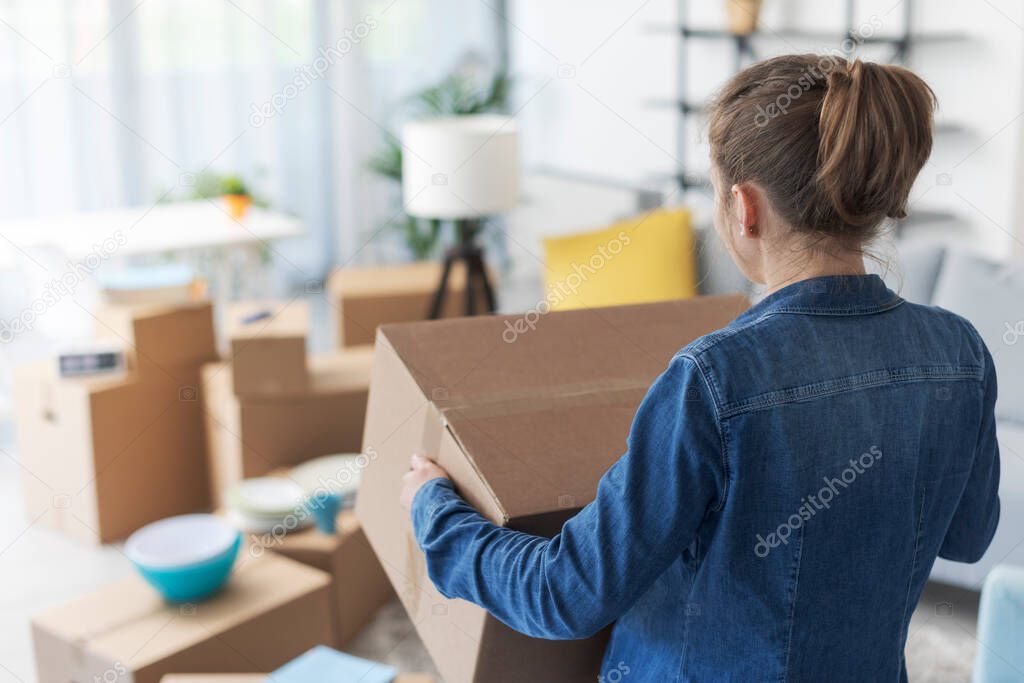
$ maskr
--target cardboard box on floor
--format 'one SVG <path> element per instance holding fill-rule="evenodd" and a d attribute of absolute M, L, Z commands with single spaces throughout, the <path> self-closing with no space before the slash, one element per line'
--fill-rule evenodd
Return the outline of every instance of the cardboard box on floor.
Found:
<path fill-rule="evenodd" d="M 376 328 L 382 324 L 426 320 L 433 295 L 439 283 L 442 270 L 441 264 L 432 260 L 407 264 L 375 267 L 343 268 L 332 272 L 327 283 L 327 292 L 332 311 L 338 346 L 347 347 L 374 343 Z M 465 267 L 461 264 L 455 264 L 450 275 L 442 312 L 443 318 L 463 316 L 465 308 Z M 485 300 L 482 292 L 478 295 L 477 312 L 486 311 Z M 493 274 L 489 273 L 491 284 L 495 285 Z"/>
<path fill-rule="evenodd" d="M 372 360 L 372 348 L 361 348 L 313 356 L 308 359 L 308 389 L 300 393 L 236 396 L 233 390 L 233 370 L 229 362 L 205 365 L 202 374 L 203 400 L 206 413 L 206 435 L 212 496 L 217 504 L 222 504 L 225 490 L 242 479 L 263 475 L 278 467 L 295 465 L 321 455 L 360 451 Z"/>
<path fill-rule="evenodd" d="M 263 551 L 269 550 L 326 572 L 332 576 L 332 618 L 335 636 L 334 646 L 341 648 L 371 621 L 381 607 L 392 598 L 394 592 L 353 511 L 344 509 L 337 516 L 337 532 L 332 535 L 322 533 L 314 528 L 282 534 L 251 534 L 249 541 Z M 279 470 L 269 473 L 274 476 L 287 476 L 287 470 Z"/>
<path fill-rule="evenodd" d="M 136 683 L 157 683 L 165 674 L 187 672 L 270 672 L 316 645 L 330 644 L 329 575 L 283 557 L 269 555 L 256 559 L 241 555 L 228 584 L 217 595 L 195 604 L 174 605 L 166 603 L 140 577 L 132 577 L 110 585 L 90 595 L 47 610 L 31 619 L 39 681 L 58 682 L 128 679 Z"/>
<path fill-rule="evenodd" d="M 623 452 L 631 420 L 647 389 L 680 348 L 702 334 L 724 326 L 748 305 L 740 295 L 642 305 L 545 314 L 532 329 L 526 327 L 509 343 L 508 324 L 517 329 L 515 316 L 496 316 L 381 327 L 378 335 L 363 451 L 376 454 L 362 474 L 356 512 L 372 545 L 446 683 L 525 681 L 594 681 L 607 634 L 580 641 L 549 641 L 532 639 L 512 631 L 478 607 L 462 600 L 446 600 L 431 584 L 407 514 L 397 504 L 402 477 L 412 452 L 429 452 L 448 470 L 461 494 L 491 521 L 519 530 L 549 536 L 557 533 L 564 521 L 593 499 L 599 478 Z"/>
<path fill-rule="evenodd" d="M 343 511 L 338 518 L 338 532 L 334 535 L 326 535 L 314 529 L 291 533 L 265 544 L 273 552 L 329 573 L 332 577 L 333 608 L 332 613 L 336 647 L 343 647 L 371 621 L 378 611 L 395 594 L 353 511 Z"/>
<path fill-rule="evenodd" d="M 274 683 L 266 674 L 171 674 L 163 677 L 160 683 Z M 436 678 L 430 674 L 418 673 L 399 674 L 395 677 L 393 683 L 437 683 Z"/>
<path fill-rule="evenodd" d="M 108 308 L 104 315 L 118 317 L 143 361 L 137 371 L 111 376 L 64 378 L 58 376 L 55 359 L 26 364 L 15 369 L 14 404 L 18 447 L 23 469 L 23 490 L 29 519 L 82 540 L 104 543 L 123 538 L 147 523 L 165 517 L 209 508 L 209 493 L 203 431 L 203 416 L 198 398 L 199 366 L 215 357 L 210 304 L 191 304 L 180 307 Z"/>

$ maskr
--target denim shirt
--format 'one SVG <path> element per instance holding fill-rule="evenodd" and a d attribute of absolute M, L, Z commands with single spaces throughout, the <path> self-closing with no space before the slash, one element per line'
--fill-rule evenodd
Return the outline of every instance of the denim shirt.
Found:
<path fill-rule="evenodd" d="M 431 480 L 418 491 L 411 508 L 416 537 L 426 556 L 429 575 L 442 594 L 475 602 L 514 629 L 541 639 L 584 638 L 615 621 L 599 680 L 680 681 L 903 681 L 907 626 L 936 556 L 969 563 L 981 558 L 997 527 L 999 463 L 993 412 L 997 384 L 990 354 L 972 326 L 954 313 L 903 301 L 876 276 L 833 276 L 805 280 L 776 291 L 722 329 L 698 339 L 680 351 L 650 389 L 635 415 L 624 454 L 601 478 L 595 500 L 567 522 L 551 540 L 495 526 L 463 501 L 447 479 Z"/>

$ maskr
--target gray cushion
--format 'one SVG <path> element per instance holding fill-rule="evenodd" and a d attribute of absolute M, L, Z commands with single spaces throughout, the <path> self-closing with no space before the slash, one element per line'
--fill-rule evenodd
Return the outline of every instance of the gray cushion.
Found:
<path fill-rule="evenodd" d="M 698 290 L 700 294 L 707 295 L 742 293 L 747 294 L 751 293 L 751 284 L 736 266 L 712 225 L 703 225 L 694 229 L 698 279 Z"/>
<path fill-rule="evenodd" d="M 888 286 L 905 299 L 914 303 L 927 304 L 932 303 L 935 288 L 944 259 L 945 247 L 939 244 L 922 242 L 912 243 L 902 242 L 896 248 L 891 264 L 880 265 L 871 260 L 867 261 L 868 270 L 882 276 Z"/>
<path fill-rule="evenodd" d="M 932 303 L 961 315 L 970 321 L 981 335 L 995 362 L 999 387 L 996 413 L 998 417 L 1024 423 L 1024 323 L 1024 262 L 1000 263 L 962 250 L 950 250 L 946 255 Z"/>

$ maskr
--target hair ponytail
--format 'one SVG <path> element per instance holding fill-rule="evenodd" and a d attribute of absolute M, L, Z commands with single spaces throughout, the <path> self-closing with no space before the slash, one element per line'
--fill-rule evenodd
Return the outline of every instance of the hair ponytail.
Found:
<path fill-rule="evenodd" d="M 901 219 L 906 217 L 906 200 L 915 178 L 931 153 L 932 143 L 932 112 L 935 100 L 933 92 L 919 77 L 903 67 L 874 64 L 855 60 L 845 68 L 837 68 L 829 73 L 819 117 L 819 139 L 816 182 L 842 222 L 853 228 L 868 228 L 885 218 Z"/>
<path fill-rule="evenodd" d="M 753 65 L 731 78 L 711 108 L 710 137 L 712 156 L 725 187 L 744 182 L 755 182 L 765 190 L 774 208 L 794 230 L 841 240 L 851 246 L 861 246 L 875 237 L 884 219 L 906 217 L 908 193 L 932 149 L 932 114 L 935 104 L 934 93 L 921 79 L 905 68 L 808 54 L 777 57 Z"/>

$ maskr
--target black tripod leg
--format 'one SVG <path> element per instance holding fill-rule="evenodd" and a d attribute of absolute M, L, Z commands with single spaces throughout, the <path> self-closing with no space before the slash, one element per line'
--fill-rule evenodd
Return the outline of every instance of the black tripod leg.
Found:
<path fill-rule="evenodd" d="M 497 307 L 495 295 L 492 287 L 489 281 L 485 265 L 481 255 L 476 253 L 475 257 L 476 269 L 483 288 L 488 313 L 494 313 Z"/>
<path fill-rule="evenodd" d="M 440 318 L 443 304 L 446 297 L 448 281 L 454 257 L 450 254 L 445 256 L 441 278 L 432 300 L 429 312 L 428 319 L 435 320 Z"/>
<path fill-rule="evenodd" d="M 476 316 L 476 296 L 474 264 L 472 256 L 467 256 L 464 261 L 465 265 L 465 316 Z"/>

